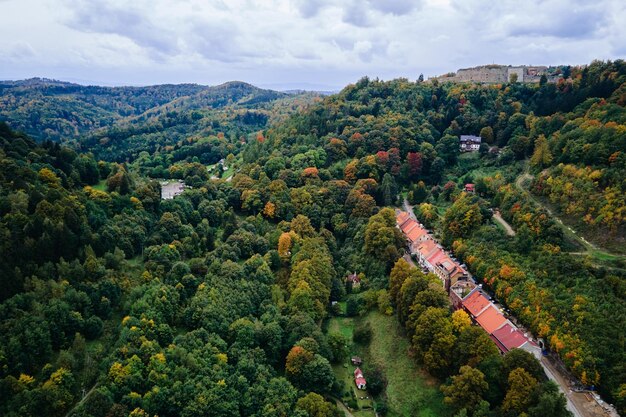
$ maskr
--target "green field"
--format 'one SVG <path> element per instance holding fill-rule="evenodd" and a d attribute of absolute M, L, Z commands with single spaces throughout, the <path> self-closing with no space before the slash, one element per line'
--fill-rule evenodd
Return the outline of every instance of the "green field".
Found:
<path fill-rule="evenodd" d="M 409 344 L 394 316 L 386 316 L 377 312 L 372 312 L 363 319 L 370 322 L 373 333 L 371 343 L 363 359 L 378 362 L 384 370 L 387 380 L 387 394 L 389 410 L 387 416 L 392 417 L 441 417 L 451 415 L 451 411 L 443 402 L 443 396 L 439 390 L 439 383 L 418 366 L 410 355 L 409 350 Z"/>
<path fill-rule="evenodd" d="M 98 182 L 98 184 L 93 185 L 92 188 L 93 188 L 100 191 L 106 191 L 106 180 L 102 180 Z"/>
<path fill-rule="evenodd" d="M 350 356 L 356 354 L 362 357 L 365 363 L 378 363 L 383 370 L 387 380 L 386 392 L 389 410 L 386 416 L 393 417 L 445 417 L 451 415 L 451 411 L 443 402 L 443 397 L 439 390 L 439 383 L 419 367 L 410 355 L 409 344 L 399 325 L 395 316 L 386 316 L 378 312 L 374 311 L 361 318 L 336 317 L 331 319 L 328 325 L 328 332 L 339 332 L 346 336 L 351 338 L 354 327 L 358 322 L 369 322 L 372 329 L 372 339 L 369 346 L 353 345 L 349 352 Z M 352 373 L 354 369 L 353 365 L 338 364 L 333 366 L 337 378 L 350 387 L 354 387 Z M 365 417 L 375 415 L 372 411 L 359 411 L 352 414 Z M 360 408 L 370 402 L 358 400 Z M 364 391 L 354 390 L 361 396 Z"/>

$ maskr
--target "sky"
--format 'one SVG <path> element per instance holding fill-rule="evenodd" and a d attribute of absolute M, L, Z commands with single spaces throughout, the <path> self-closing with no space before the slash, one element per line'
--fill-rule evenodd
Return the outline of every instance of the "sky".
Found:
<path fill-rule="evenodd" d="M 626 1 L 622 0 L 344 0 L 125 0 L 0 0 L 0 80 L 42 77 L 87 84 L 110 85 L 144 85 L 187 82 L 211 85 L 233 80 L 245 81 L 265 88 L 336 90 L 365 76 L 387 79 L 403 77 L 413 80 L 422 74 L 428 77 L 472 66 L 495 63 L 518 65 L 584 64 L 595 60 L 626 58 Z"/>

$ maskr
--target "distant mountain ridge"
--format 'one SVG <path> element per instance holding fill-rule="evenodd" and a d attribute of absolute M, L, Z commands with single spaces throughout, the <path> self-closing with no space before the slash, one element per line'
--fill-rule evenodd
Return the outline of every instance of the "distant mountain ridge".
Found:
<path fill-rule="evenodd" d="M 42 78 L 11 81 L 0 81 L 0 121 L 5 121 L 15 130 L 22 131 L 37 139 L 44 140 L 63 141 L 75 140 L 92 132 L 144 115 L 151 117 L 171 111 L 190 111 L 202 109 L 214 109 L 232 105 L 249 108 L 294 95 L 293 94 L 263 89 L 241 81 L 233 81 L 214 86 L 207 86 L 196 84 L 168 84 L 139 87 L 116 87 L 86 86 L 68 82 Z"/>

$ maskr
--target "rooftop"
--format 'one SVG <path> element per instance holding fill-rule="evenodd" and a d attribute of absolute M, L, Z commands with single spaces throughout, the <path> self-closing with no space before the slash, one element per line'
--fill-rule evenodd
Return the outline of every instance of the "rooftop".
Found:
<path fill-rule="evenodd" d="M 507 323 L 501 327 L 493 332 L 491 336 L 494 341 L 500 348 L 504 353 L 512 349 L 522 347 L 528 340 L 519 330 L 508 323 Z"/>
<path fill-rule="evenodd" d="M 476 321 L 486 332 L 490 334 L 501 327 L 501 326 L 507 322 L 506 318 L 492 305 L 488 305 L 490 306 L 486 309 L 476 317 Z"/>
<path fill-rule="evenodd" d="M 489 300 L 485 297 L 484 297 L 480 291 L 475 291 L 463 301 L 463 305 L 475 318 L 482 311 L 490 304 Z"/>

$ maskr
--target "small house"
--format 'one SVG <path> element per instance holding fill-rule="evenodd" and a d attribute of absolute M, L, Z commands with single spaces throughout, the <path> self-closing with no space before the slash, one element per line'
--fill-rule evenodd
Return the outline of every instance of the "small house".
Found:
<path fill-rule="evenodd" d="M 363 390 L 367 389 L 366 388 L 366 381 L 360 368 L 356 368 L 354 372 L 355 383 L 358 389 Z"/>
<path fill-rule="evenodd" d="M 475 185 L 472 183 L 468 183 L 467 185 L 466 183 L 464 190 L 468 193 L 475 193 Z"/>
<path fill-rule="evenodd" d="M 360 366 L 363 362 L 361 358 L 357 356 L 353 356 L 351 359 L 352 364 L 356 366 Z"/>
<path fill-rule="evenodd" d="M 346 282 L 348 282 L 352 284 L 352 288 L 357 289 L 360 287 L 361 281 L 360 277 L 355 272 L 351 274 L 349 274 L 346 278 Z"/>
<path fill-rule="evenodd" d="M 479 150 L 482 140 L 480 136 L 468 135 L 460 135 L 460 152 L 474 152 Z"/>

